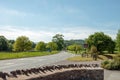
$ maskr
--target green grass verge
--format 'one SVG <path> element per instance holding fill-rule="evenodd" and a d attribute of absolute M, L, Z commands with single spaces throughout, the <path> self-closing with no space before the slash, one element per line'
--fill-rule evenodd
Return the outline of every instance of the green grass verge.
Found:
<path fill-rule="evenodd" d="M 22 58 L 31 57 L 42 56 L 54 54 L 58 53 L 58 51 L 54 51 L 50 52 L 0 52 L 0 60 L 9 59 Z"/>
<path fill-rule="evenodd" d="M 66 60 L 75 61 L 92 61 L 94 60 L 90 57 L 86 58 L 88 57 L 75 56 L 73 57 L 71 57 Z"/>
<path fill-rule="evenodd" d="M 88 58 L 86 57 L 81 57 L 80 55 L 78 56 L 68 58 L 67 60 L 72 61 L 93 61 L 93 58 L 89 56 L 91 56 L 92 55 L 88 54 L 89 57 Z M 105 60 L 114 59 L 114 57 L 118 54 L 105 54 L 101 55 L 98 55 L 98 59 L 96 60 Z M 76 53 L 73 51 L 67 51 L 74 54 Z"/>
<path fill-rule="evenodd" d="M 93 61 L 93 58 L 92 57 L 88 57 L 87 59 L 87 57 L 76 56 L 72 57 L 71 57 L 66 60 L 73 61 Z M 97 58 L 98 62 L 100 60 L 109 60 L 109 57 L 108 57 L 104 55 L 98 55 L 98 60 Z M 114 56 L 116 55 L 112 55 L 110 54 L 108 55 Z"/>

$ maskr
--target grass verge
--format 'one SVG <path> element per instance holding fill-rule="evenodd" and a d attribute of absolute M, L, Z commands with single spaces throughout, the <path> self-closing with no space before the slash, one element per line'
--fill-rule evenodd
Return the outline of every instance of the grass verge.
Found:
<path fill-rule="evenodd" d="M 0 60 L 10 59 L 21 58 L 31 57 L 42 56 L 54 54 L 58 53 L 58 51 L 54 51 L 50 52 L 0 52 Z"/>
<path fill-rule="evenodd" d="M 87 57 L 75 56 L 70 58 L 69 58 L 66 60 L 73 61 L 93 61 L 93 59 L 89 57 L 87 59 Z"/>
<path fill-rule="evenodd" d="M 87 57 L 75 56 L 73 57 L 71 57 L 66 60 L 73 61 L 94 61 L 92 57 L 88 57 L 87 59 Z M 106 55 L 98 55 L 98 60 L 97 58 L 98 62 L 100 60 L 109 60 L 109 56 L 108 58 Z M 111 59 L 112 58 L 110 58 L 110 59 Z"/>

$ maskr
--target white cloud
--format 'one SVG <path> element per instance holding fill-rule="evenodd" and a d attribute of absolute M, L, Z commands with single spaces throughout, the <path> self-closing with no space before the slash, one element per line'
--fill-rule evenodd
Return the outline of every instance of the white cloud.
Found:
<path fill-rule="evenodd" d="M 0 7 L 0 13 L 9 15 L 18 16 L 25 16 L 29 15 L 33 16 L 35 14 L 28 13 L 21 11 L 13 9 L 3 8 Z"/>
<path fill-rule="evenodd" d="M 88 38 L 89 35 L 94 33 L 95 32 L 100 32 L 100 30 L 92 29 L 87 27 L 79 28 L 81 27 L 73 28 L 64 28 L 64 30 L 58 31 L 60 32 L 45 30 L 36 30 L 25 28 L 20 28 L 12 26 L 4 26 L 0 25 L 0 35 L 4 35 L 7 39 L 13 39 L 15 40 L 18 36 L 22 36 L 23 35 L 29 37 L 29 39 L 35 42 L 42 41 L 48 42 L 51 41 L 53 36 L 58 33 L 61 34 L 65 35 L 64 36 L 65 41 L 66 40 L 75 39 L 84 39 Z M 107 34 L 113 38 L 114 40 L 116 36 L 116 33 L 109 33 L 107 30 L 107 32 L 104 30 L 102 31 L 106 33 L 104 34 Z"/>
<path fill-rule="evenodd" d="M 44 31 L 40 31 L 42 30 L 38 31 L 30 30 L 22 28 L 21 29 L 19 28 L 14 27 L 10 26 L 0 26 L 0 35 L 4 35 L 6 38 L 11 39 L 15 39 L 19 36 L 23 36 L 21 35 L 29 37 L 29 39 L 36 42 L 41 41 L 45 41 L 46 42 L 50 41 L 54 33 L 52 32 Z"/>

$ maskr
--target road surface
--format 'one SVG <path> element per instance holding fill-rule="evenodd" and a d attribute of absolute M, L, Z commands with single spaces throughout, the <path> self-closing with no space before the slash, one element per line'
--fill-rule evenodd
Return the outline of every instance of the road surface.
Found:
<path fill-rule="evenodd" d="M 23 58 L 18 59 L 4 60 L 0 60 L 0 71 L 7 72 L 8 72 L 19 69 L 26 69 L 38 67 L 46 65 L 49 65 L 53 63 L 57 63 L 58 62 L 66 59 L 66 58 L 74 56 L 74 54 L 71 54 L 67 52 L 61 51 L 60 53 L 52 55 L 37 57 Z"/>

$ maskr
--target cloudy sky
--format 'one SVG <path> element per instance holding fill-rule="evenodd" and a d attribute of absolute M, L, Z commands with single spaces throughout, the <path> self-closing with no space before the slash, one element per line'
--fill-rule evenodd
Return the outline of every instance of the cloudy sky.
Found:
<path fill-rule="evenodd" d="M 44 41 L 46 42 L 51 41 L 52 37 L 57 33 L 62 34 L 64 35 L 64 39 L 68 39 L 66 40 L 73 39 L 84 39 L 88 37 L 89 35 L 94 33 L 95 32 L 103 32 L 108 35 L 115 39 L 118 29 L 120 29 L 120 0 L 0 0 L 0 35 L 4 35 L 7 39 L 15 39 L 19 36 L 23 35 L 29 37 L 29 39 L 36 42 L 40 41 Z"/>

